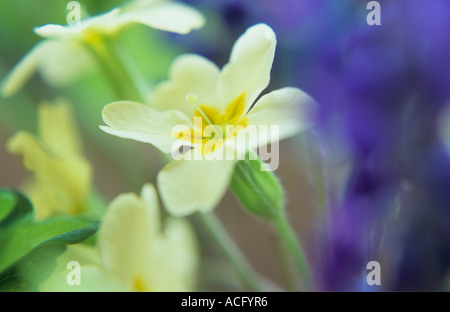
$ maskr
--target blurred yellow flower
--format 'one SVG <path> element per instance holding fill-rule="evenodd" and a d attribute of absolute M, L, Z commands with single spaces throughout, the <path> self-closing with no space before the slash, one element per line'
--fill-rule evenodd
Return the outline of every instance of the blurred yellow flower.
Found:
<path fill-rule="evenodd" d="M 177 216 L 184 216 L 197 211 L 208 212 L 216 206 L 226 191 L 237 160 L 242 159 L 247 151 L 293 135 L 306 128 L 311 122 L 311 113 L 315 102 L 306 94 L 297 88 L 289 87 L 274 91 L 256 100 L 269 83 L 276 42 L 275 34 L 270 27 L 264 24 L 258 24 L 248 29 L 237 41 L 232 50 L 229 63 L 221 70 L 212 62 L 198 55 L 183 55 L 176 59 L 170 68 L 170 80 L 162 83 L 156 87 L 149 100 L 148 105 L 127 101 L 121 101 L 109 104 L 103 109 L 103 120 L 109 126 L 100 126 L 103 131 L 118 136 L 152 144 L 165 153 L 173 152 L 175 146 L 188 145 L 193 148 L 183 155 L 181 160 L 169 163 L 158 175 L 158 187 L 165 206 L 170 213 Z M 277 135 L 270 134 L 271 128 L 276 128 Z M 205 133 L 208 126 L 210 133 Z"/>
<path fill-rule="evenodd" d="M 106 13 L 81 20 L 79 24 L 65 25 L 48 24 L 34 29 L 35 33 L 45 39 L 36 45 L 13 69 L 2 83 L 0 92 L 6 97 L 11 96 L 20 90 L 27 81 L 37 70 L 49 84 L 56 86 L 62 86 L 72 82 L 87 70 L 95 65 L 95 60 L 86 47 L 86 45 L 94 49 L 102 49 L 101 45 L 102 37 L 114 35 L 127 26 L 133 24 L 142 24 L 157 29 L 183 34 L 189 33 L 192 29 L 197 29 L 205 25 L 204 17 L 195 9 L 187 5 L 169 0 L 142 0 L 133 2 L 127 6 L 116 8 Z"/>
<path fill-rule="evenodd" d="M 86 199 L 91 188 L 92 172 L 90 164 L 82 155 L 80 138 L 68 103 L 62 100 L 52 103 L 44 103 L 39 108 L 39 127 L 38 136 L 24 131 L 19 132 L 8 141 L 8 148 L 10 152 L 22 155 L 24 164 L 27 169 L 33 172 L 35 178 L 24 186 L 25 193 L 29 196 L 33 204 L 36 218 L 41 219 L 57 213 L 72 214 L 78 214 L 86 210 Z"/>
<path fill-rule="evenodd" d="M 98 235 L 98 247 L 101 263 L 95 264 L 95 256 L 86 261 L 86 252 L 80 255 L 80 261 L 76 254 L 72 253 L 71 259 L 64 257 L 69 260 L 92 264 L 80 266 L 80 285 L 67 286 L 66 279 L 67 271 L 60 273 L 56 272 L 45 284 L 41 290 L 50 291 L 194 291 L 198 261 L 198 253 L 195 235 L 190 225 L 185 219 L 168 218 L 164 224 L 164 229 L 161 225 L 159 205 L 156 191 L 152 184 L 146 184 L 142 189 L 140 196 L 130 193 L 120 195 L 110 203 L 101 225 Z"/>

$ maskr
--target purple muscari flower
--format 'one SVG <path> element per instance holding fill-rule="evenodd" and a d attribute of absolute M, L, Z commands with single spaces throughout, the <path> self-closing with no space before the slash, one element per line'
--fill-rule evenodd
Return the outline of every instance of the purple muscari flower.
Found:
<path fill-rule="evenodd" d="M 353 170 L 343 200 L 331 207 L 323 244 L 317 257 L 321 264 L 316 268 L 321 290 L 441 290 L 450 266 L 450 199 L 448 193 L 450 189 L 450 158 L 440 149 L 435 130 L 436 115 L 450 99 L 449 60 L 450 44 L 446 34 L 450 26 L 450 5 L 448 1 L 415 1 L 380 2 L 382 9 L 382 25 L 370 27 L 362 23 L 344 33 L 330 54 L 324 54 L 319 66 L 336 86 L 329 89 L 318 80 L 309 82 L 313 94 L 321 105 L 321 128 L 324 132 L 338 130 L 346 134 L 353 155 Z M 365 284 L 366 263 L 376 259 L 388 274 L 383 276 L 384 284 L 378 288 Z M 338 112 L 341 121 L 331 129 L 328 125 Z"/>

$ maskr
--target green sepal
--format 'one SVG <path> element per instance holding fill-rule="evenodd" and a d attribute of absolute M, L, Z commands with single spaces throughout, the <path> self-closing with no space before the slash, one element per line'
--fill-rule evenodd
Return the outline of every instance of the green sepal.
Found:
<path fill-rule="evenodd" d="M 284 205 L 284 191 L 278 179 L 272 171 L 269 171 L 267 166 L 255 153 L 248 153 L 244 160 L 238 161 L 235 167 L 230 184 L 230 188 L 246 210 L 255 215 L 272 220 L 276 219 L 283 213 Z M 266 171 L 261 170 L 266 168 Z"/>

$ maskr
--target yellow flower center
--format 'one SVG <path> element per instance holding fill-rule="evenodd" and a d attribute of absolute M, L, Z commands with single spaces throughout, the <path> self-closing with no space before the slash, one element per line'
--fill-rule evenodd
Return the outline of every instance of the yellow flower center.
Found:
<path fill-rule="evenodd" d="M 248 125 L 248 118 L 244 116 L 244 112 L 246 105 L 246 93 L 244 92 L 228 104 L 224 112 L 220 112 L 214 107 L 202 104 L 198 104 L 196 95 L 191 93 L 186 96 L 186 101 L 196 107 L 194 115 L 194 127 L 188 131 L 171 134 L 177 138 L 196 144 L 201 144 L 203 154 L 209 153 L 222 146 L 224 141 L 234 137 L 237 133 Z M 205 150 L 206 145 L 209 147 Z"/>
<path fill-rule="evenodd" d="M 101 45 L 103 42 L 103 35 L 93 30 L 87 30 L 83 32 L 82 36 L 82 40 L 92 47 L 95 47 Z"/>
<path fill-rule="evenodd" d="M 149 291 L 142 279 L 141 276 L 136 276 L 133 281 L 133 291 L 136 292 L 147 292 Z"/>

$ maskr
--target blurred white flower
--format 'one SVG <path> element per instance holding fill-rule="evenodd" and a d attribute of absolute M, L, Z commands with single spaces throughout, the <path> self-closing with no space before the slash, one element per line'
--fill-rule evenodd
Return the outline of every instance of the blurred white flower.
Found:
<path fill-rule="evenodd" d="M 168 218 L 162 227 L 160 219 L 160 213 L 156 190 L 151 184 L 146 184 L 142 189 L 140 197 L 131 193 L 119 195 L 109 206 L 102 222 L 98 235 L 98 249 L 100 256 L 100 263 L 89 251 L 89 257 L 86 262 L 86 252 L 78 256 L 72 252 L 71 259 L 65 258 L 82 264 L 80 270 L 80 285 L 72 286 L 66 284 L 66 276 L 69 271 L 55 272 L 43 285 L 42 291 L 112 291 L 116 292 L 129 291 L 193 291 L 195 286 L 198 261 L 198 253 L 196 241 L 193 230 L 188 222 L 182 219 Z"/>
<path fill-rule="evenodd" d="M 88 50 L 85 45 L 95 48 L 101 41 L 103 36 L 113 36 L 128 25 L 137 24 L 142 24 L 156 29 L 178 33 L 185 34 L 204 25 L 204 17 L 195 9 L 187 5 L 167 0 L 134 1 L 130 5 L 120 8 L 116 8 L 106 13 L 81 20 L 79 24 L 65 25 L 48 24 L 34 29 L 35 33 L 45 39 L 32 48 L 13 69 L 2 82 L 0 90 L 3 96 L 8 97 L 18 92 L 34 73 L 38 71 L 48 83 L 54 86 L 63 86 L 72 82 L 96 64 L 95 59 Z"/>

